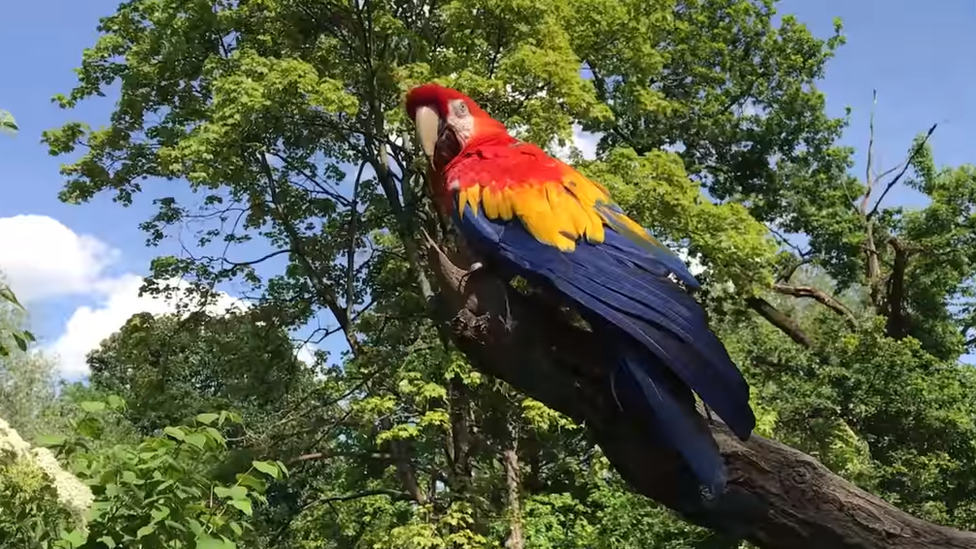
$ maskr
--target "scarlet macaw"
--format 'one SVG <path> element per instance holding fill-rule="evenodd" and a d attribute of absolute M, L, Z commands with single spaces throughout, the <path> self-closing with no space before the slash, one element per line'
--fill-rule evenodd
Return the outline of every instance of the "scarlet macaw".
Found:
<path fill-rule="evenodd" d="M 534 145 L 518 141 L 465 94 L 436 84 L 425 84 L 408 92 L 405 106 L 434 172 L 435 194 L 477 259 L 507 275 L 519 275 L 533 283 L 547 285 L 572 302 L 606 343 L 601 350 L 615 366 L 614 390 L 627 390 L 657 428 L 656 434 L 680 452 L 696 476 L 714 495 L 723 491 L 725 483 L 724 467 L 713 440 L 696 422 L 692 390 L 727 423 L 736 436 L 746 441 L 756 424 L 749 402 L 749 388 L 720 341 L 708 327 L 703 310 L 690 294 L 667 276 L 671 274 L 693 290 L 701 287 L 682 261 L 615 205 L 606 189 Z"/>

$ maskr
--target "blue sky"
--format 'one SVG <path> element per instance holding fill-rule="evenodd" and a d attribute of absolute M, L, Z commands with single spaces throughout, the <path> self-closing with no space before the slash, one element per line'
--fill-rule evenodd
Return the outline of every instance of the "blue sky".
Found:
<path fill-rule="evenodd" d="M 70 120 L 82 120 L 96 127 L 107 120 L 113 97 L 87 102 L 71 113 L 60 110 L 48 100 L 55 93 L 69 91 L 84 48 L 94 43 L 98 18 L 114 11 L 118 1 L 92 0 L 77 2 L 42 0 L 34 2 L 15 2 L 6 7 L 0 42 L 0 107 L 14 112 L 22 130 L 17 137 L 0 139 L 0 267 L 12 273 L 15 289 L 28 295 L 33 325 L 45 345 L 61 343 L 60 352 L 77 354 L 96 337 L 107 335 L 131 312 L 145 304 L 132 295 L 133 276 L 146 273 L 149 262 L 156 254 L 175 251 L 172 244 L 163 249 L 146 249 L 137 226 L 152 211 L 148 198 L 125 210 L 104 196 L 85 206 L 65 206 L 56 199 L 62 184 L 58 159 L 49 157 L 39 140 L 41 132 Z M 937 121 L 941 125 L 932 140 L 937 163 L 951 165 L 976 161 L 976 61 L 968 61 L 976 50 L 976 0 L 940 0 L 937 8 L 921 9 L 922 3 L 905 0 L 786 0 L 780 4 L 780 13 L 794 13 L 820 37 L 830 35 L 833 17 L 843 18 L 848 42 L 830 65 L 821 87 L 827 93 L 830 113 L 839 116 L 847 105 L 853 108 L 852 124 L 844 140 L 859 149 L 857 173 L 861 174 L 872 88 L 878 89 L 879 101 L 876 123 L 876 149 L 883 169 L 900 162 L 915 135 Z M 918 197 L 899 190 L 891 198 L 907 205 L 918 204 Z"/>

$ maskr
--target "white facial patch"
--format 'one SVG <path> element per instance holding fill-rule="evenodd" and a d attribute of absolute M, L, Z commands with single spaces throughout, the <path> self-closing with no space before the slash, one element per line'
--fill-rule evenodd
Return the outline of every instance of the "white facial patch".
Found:
<path fill-rule="evenodd" d="M 467 106 L 463 100 L 452 100 L 449 104 L 449 111 L 446 122 L 454 132 L 462 148 L 470 138 L 473 132 L 474 126 L 474 120 Z"/>

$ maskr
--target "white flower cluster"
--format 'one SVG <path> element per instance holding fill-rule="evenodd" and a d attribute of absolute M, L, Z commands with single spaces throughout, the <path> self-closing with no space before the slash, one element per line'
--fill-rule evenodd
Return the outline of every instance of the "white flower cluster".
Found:
<path fill-rule="evenodd" d="M 7 453 L 15 453 L 19 459 L 28 459 L 47 474 L 57 491 L 60 503 L 77 517 L 83 518 L 92 504 L 94 497 L 90 489 L 76 477 L 62 469 L 54 455 L 47 448 L 34 448 L 0 417 L 0 454 Z"/>

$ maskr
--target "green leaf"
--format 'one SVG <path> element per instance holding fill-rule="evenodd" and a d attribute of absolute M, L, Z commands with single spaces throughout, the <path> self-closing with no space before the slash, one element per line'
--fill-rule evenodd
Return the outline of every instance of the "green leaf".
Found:
<path fill-rule="evenodd" d="M 60 538 L 69 544 L 73 548 L 82 546 L 87 540 L 87 535 L 79 529 L 74 529 L 69 532 L 65 530 L 61 532 Z"/>
<path fill-rule="evenodd" d="M 101 537 L 97 541 L 105 545 L 108 549 L 112 549 L 118 545 L 111 536 L 106 535 Z"/>
<path fill-rule="evenodd" d="M 162 521 L 170 515 L 170 509 L 165 507 L 158 507 L 151 510 L 151 515 L 154 522 L 158 522 Z"/>
<path fill-rule="evenodd" d="M 139 478 L 136 473 L 130 470 L 123 470 L 121 476 L 121 481 L 126 483 L 135 485 L 139 485 L 145 482 Z"/>
<path fill-rule="evenodd" d="M 283 474 L 283 475 L 287 477 L 289 475 L 289 471 L 285 464 L 281 461 L 276 459 L 275 463 Z"/>
<path fill-rule="evenodd" d="M 267 487 L 267 483 L 262 479 L 250 474 L 246 474 L 238 473 L 236 476 L 237 483 L 243 486 L 247 486 L 252 488 L 259 492 L 263 492 Z"/>
<path fill-rule="evenodd" d="M 220 417 L 218 413 L 201 413 L 196 416 L 196 421 L 202 423 L 206 425 L 210 425 Z"/>
<path fill-rule="evenodd" d="M 67 439 L 64 435 L 54 434 L 48 434 L 46 435 L 41 435 L 37 437 L 36 441 L 38 445 L 46 447 L 54 447 L 63 445 Z"/>
<path fill-rule="evenodd" d="M 252 461 L 252 466 L 259 471 L 272 477 L 276 479 L 280 477 L 281 472 L 276 464 L 268 461 Z"/>
<path fill-rule="evenodd" d="M 19 309 L 23 309 L 23 307 L 18 300 L 13 292 L 9 287 L 4 285 L 0 285 L 0 299 L 9 302 L 15 306 Z"/>
<path fill-rule="evenodd" d="M 230 500 L 230 504 L 245 513 L 246 515 L 251 516 L 253 512 L 252 505 L 251 501 L 247 499 L 235 499 L 231 501 Z"/>
<path fill-rule="evenodd" d="M 224 436 L 216 429 L 212 427 L 205 427 L 204 430 L 218 445 L 222 446 L 226 444 L 226 440 Z"/>
<path fill-rule="evenodd" d="M 232 549 L 236 545 L 222 538 L 217 538 L 204 534 L 196 538 L 196 549 Z"/>
<path fill-rule="evenodd" d="M 204 529 L 201 523 L 197 520 L 193 518 L 188 518 L 186 521 L 191 531 L 194 535 L 200 536 Z"/>
<path fill-rule="evenodd" d="M 165 427 L 163 431 L 165 434 L 175 439 L 182 441 L 184 440 L 186 436 L 185 432 L 181 428 L 177 427 Z"/>
<path fill-rule="evenodd" d="M 14 118 L 10 113 L 6 111 L 0 110 L 0 131 L 8 133 L 15 133 L 20 130 Z"/>
<path fill-rule="evenodd" d="M 136 539 L 140 539 L 155 532 L 156 528 L 156 523 L 152 523 L 142 527 L 138 529 L 136 535 Z"/>
<path fill-rule="evenodd" d="M 207 436 L 201 433 L 190 433 L 185 436 L 185 442 L 186 442 L 202 450 L 206 447 Z"/>
<path fill-rule="evenodd" d="M 12 332 L 11 335 L 14 339 L 18 347 L 22 352 L 26 352 L 28 348 L 28 342 L 23 336 L 16 332 Z"/>
<path fill-rule="evenodd" d="M 96 401 L 85 401 L 80 403 L 80 407 L 85 411 L 90 413 L 99 412 L 105 410 L 106 406 L 106 402 Z"/>
<path fill-rule="evenodd" d="M 222 498 L 227 498 L 235 500 L 246 498 L 248 492 L 246 487 L 237 485 L 239 486 L 226 487 L 218 486 L 213 489 L 216 495 Z"/>
<path fill-rule="evenodd" d="M 187 527 L 181 524 L 175 522 L 171 520 L 164 520 L 163 523 L 169 527 L 182 532 L 187 532 Z"/>

